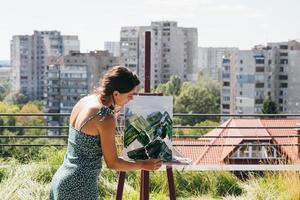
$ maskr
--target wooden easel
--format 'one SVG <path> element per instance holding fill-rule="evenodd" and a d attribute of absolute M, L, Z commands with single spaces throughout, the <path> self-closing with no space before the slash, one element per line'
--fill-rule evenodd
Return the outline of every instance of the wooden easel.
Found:
<path fill-rule="evenodd" d="M 149 200 L 149 171 L 147 171 L 141 170 L 141 176 L 140 195 L 140 200 Z M 166 166 L 167 176 L 168 182 L 169 194 L 170 200 L 176 200 L 176 194 L 175 189 L 174 178 L 172 168 L 171 166 Z M 116 200 L 122 200 L 123 194 L 124 185 L 126 173 L 124 172 L 119 172 L 119 178 L 117 192 Z"/>
<path fill-rule="evenodd" d="M 146 30 L 145 35 L 145 83 L 144 87 L 145 89 L 145 93 L 143 94 L 138 94 L 141 95 L 146 95 L 150 96 L 155 95 L 163 95 L 161 94 L 151 94 L 150 91 L 150 83 L 151 55 L 151 32 Z M 140 195 L 140 200 L 149 200 L 149 171 L 141 170 L 141 174 Z M 170 200 L 176 200 L 175 186 L 174 182 L 174 178 L 172 168 L 172 166 L 170 166 L 166 165 L 168 183 Z M 122 200 L 123 194 L 124 185 L 126 173 L 124 172 L 119 172 L 119 176 L 117 192 L 116 200 Z"/>
<path fill-rule="evenodd" d="M 149 171 L 141 170 L 141 175 L 140 194 L 140 200 L 149 200 Z M 168 182 L 169 192 L 170 200 L 176 200 L 176 197 L 174 179 L 173 175 L 172 166 L 170 165 L 166 165 L 167 176 Z M 126 173 L 124 172 L 119 172 L 119 179 L 118 184 L 117 195 L 116 199 L 118 200 L 122 200 L 124 184 L 125 180 Z M 146 96 L 162 96 L 162 94 L 145 93 L 141 93 L 137 95 Z"/>

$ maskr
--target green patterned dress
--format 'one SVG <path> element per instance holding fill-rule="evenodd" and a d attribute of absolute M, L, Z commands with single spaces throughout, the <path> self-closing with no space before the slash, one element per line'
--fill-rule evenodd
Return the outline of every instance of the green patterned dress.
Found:
<path fill-rule="evenodd" d="M 101 169 L 102 153 L 101 145 L 99 136 L 91 136 L 81 132 L 82 127 L 89 121 L 98 115 L 102 117 L 101 120 L 102 120 L 108 115 L 114 113 L 111 109 L 105 106 L 103 106 L 96 114 L 91 117 L 81 126 L 79 130 L 74 128 L 70 124 L 69 131 L 67 152 L 63 163 L 53 177 L 52 180 L 50 192 L 50 200 L 70 200 L 68 199 L 77 200 L 94 200 L 99 199 L 97 183 L 97 180 Z"/>

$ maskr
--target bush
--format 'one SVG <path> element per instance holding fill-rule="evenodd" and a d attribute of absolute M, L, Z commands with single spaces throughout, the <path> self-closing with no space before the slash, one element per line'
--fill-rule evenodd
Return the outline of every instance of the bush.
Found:
<path fill-rule="evenodd" d="M 7 169 L 3 168 L 0 168 L 0 182 L 5 178 L 7 177 Z"/>
<path fill-rule="evenodd" d="M 66 154 L 66 148 L 62 148 L 48 147 L 44 147 L 46 148 L 41 148 L 39 153 L 39 157 L 40 161 L 46 162 L 47 164 L 54 165 L 61 165 L 63 163 L 65 154 Z"/>
<path fill-rule="evenodd" d="M 39 165 L 34 171 L 33 175 L 33 179 L 39 182 L 40 183 L 45 184 L 45 183 L 47 184 L 51 182 L 52 178 L 57 170 L 58 168 L 58 166 L 50 165 L 49 166 L 45 165 Z"/>
<path fill-rule="evenodd" d="M 175 175 L 176 195 L 186 197 L 191 195 L 196 196 L 201 195 L 208 194 L 211 188 L 211 183 L 212 181 L 210 177 L 210 173 L 204 172 L 191 172 L 193 171 L 187 172 L 180 172 L 176 171 Z"/>
<path fill-rule="evenodd" d="M 104 199 L 103 198 L 108 196 L 112 197 L 112 196 L 116 195 L 117 183 L 116 181 L 113 181 L 108 178 L 110 177 L 106 177 L 101 174 L 98 181 L 98 190 L 100 199 Z"/>
<path fill-rule="evenodd" d="M 229 195 L 237 196 L 241 195 L 243 191 L 241 187 L 240 187 L 238 183 L 238 179 L 228 172 L 221 172 L 215 174 L 215 179 L 213 182 L 212 193 L 213 191 L 213 196 L 219 197 L 223 197 Z"/>
<path fill-rule="evenodd" d="M 150 192 L 153 193 L 168 193 L 168 189 L 167 176 L 166 172 L 152 172 L 154 173 L 150 173 Z"/>

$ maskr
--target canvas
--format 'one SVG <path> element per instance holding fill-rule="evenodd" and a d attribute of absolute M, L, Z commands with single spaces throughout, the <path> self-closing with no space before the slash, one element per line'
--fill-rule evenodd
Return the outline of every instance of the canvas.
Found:
<path fill-rule="evenodd" d="M 173 132 L 173 122 L 172 118 L 173 114 L 173 96 L 135 96 L 133 101 L 126 105 L 124 112 L 125 112 L 124 146 L 123 157 L 128 160 L 162 159 L 165 163 L 169 163 L 179 160 L 177 154 L 173 152 L 172 140 Z"/>

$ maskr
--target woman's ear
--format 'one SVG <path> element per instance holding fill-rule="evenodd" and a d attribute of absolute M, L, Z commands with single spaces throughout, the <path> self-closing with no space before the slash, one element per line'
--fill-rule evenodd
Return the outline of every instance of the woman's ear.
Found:
<path fill-rule="evenodd" d="M 113 93 L 113 97 L 117 97 L 119 94 L 119 92 L 118 91 L 114 91 Z"/>

